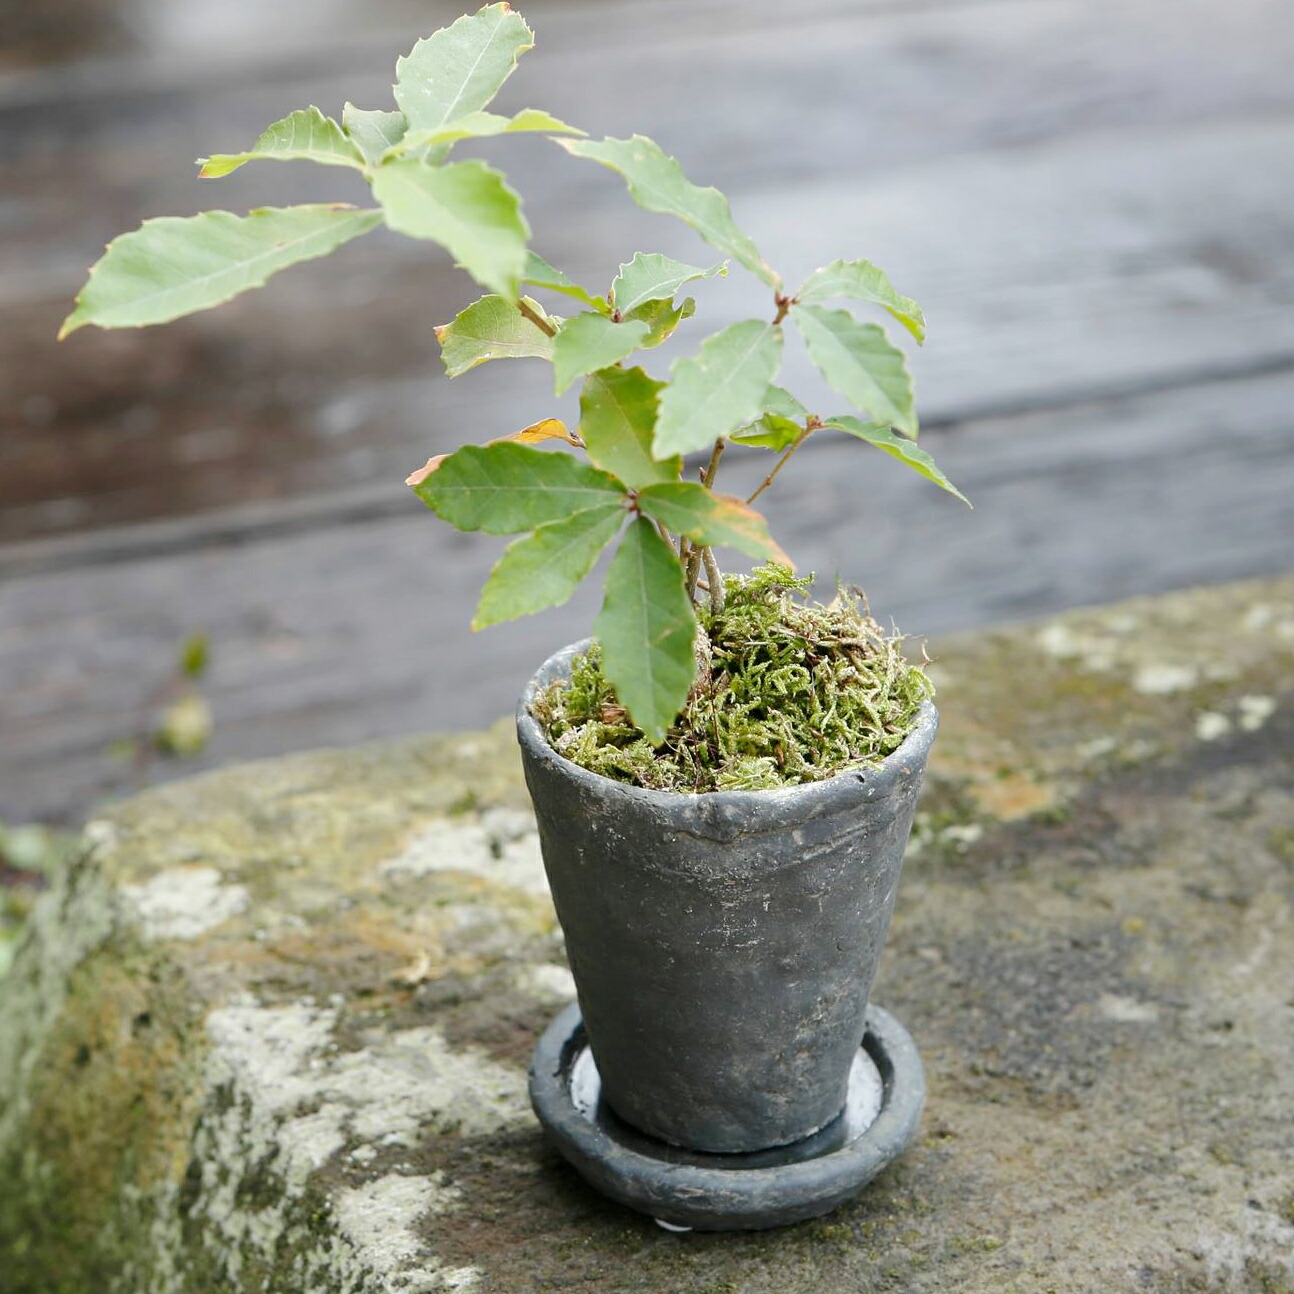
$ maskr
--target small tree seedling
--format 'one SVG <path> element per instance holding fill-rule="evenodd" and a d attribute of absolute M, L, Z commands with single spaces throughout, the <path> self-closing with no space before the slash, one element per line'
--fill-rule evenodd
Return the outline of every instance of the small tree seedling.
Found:
<path fill-rule="evenodd" d="M 868 260 L 834 260 L 791 291 L 735 221 L 722 193 L 690 182 L 677 162 L 646 136 L 595 140 L 538 108 L 503 116 L 487 108 L 534 40 L 530 27 L 508 4 L 496 2 L 421 41 L 396 64 L 395 109 L 363 110 L 346 103 L 338 122 L 311 106 L 272 124 L 247 151 L 203 159 L 200 176 L 218 179 L 253 161 L 302 161 L 353 169 L 371 186 L 375 208 L 319 204 L 153 219 L 113 241 L 93 270 L 59 336 L 89 324 L 110 328 L 158 324 L 220 304 L 298 262 L 320 257 L 381 225 L 442 246 L 487 293 L 436 332 L 449 377 L 502 358 L 537 357 L 552 363 L 556 395 L 580 383 L 579 420 L 574 429 L 545 416 L 518 433 L 433 458 L 408 481 L 424 504 L 460 530 L 522 536 L 508 547 L 485 583 L 472 627 L 482 627 L 562 604 L 612 544 L 603 605 L 594 627 L 605 676 L 635 724 L 658 745 L 687 699 L 697 671 L 698 597 L 717 613 L 725 590 L 712 549 L 726 545 L 761 560 L 787 560 L 753 505 L 806 441 L 821 432 L 840 432 L 880 450 L 962 499 L 918 441 L 918 422 L 906 359 L 881 327 L 831 303 L 848 300 L 885 311 L 920 344 L 926 335 L 923 311 Z M 478 160 L 450 160 L 455 145 L 512 133 L 534 133 L 619 174 L 640 206 L 684 221 L 724 259 L 698 267 L 655 253 L 634 253 L 602 296 L 583 288 L 531 250 L 520 198 L 501 172 Z M 686 285 L 724 275 L 733 262 L 766 285 L 769 315 L 724 326 L 656 378 L 635 357 L 660 345 L 696 310 Z M 853 407 L 845 413 L 815 414 L 777 383 L 786 325 L 797 328 L 826 384 Z M 762 483 L 745 499 L 718 492 L 715 478 L 727 445 L 761 448 L 775 457 Z M 706 459 L 698 480 L 683 479 L 688 455 Z M 569 302 L 559 315 L 532 292 Z"/>

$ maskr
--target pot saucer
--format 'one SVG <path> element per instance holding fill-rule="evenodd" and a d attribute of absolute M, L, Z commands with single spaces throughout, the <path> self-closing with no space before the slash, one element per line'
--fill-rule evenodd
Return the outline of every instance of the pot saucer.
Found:
<path fill-rule="evenodd" d="M 868 1007 L 865 1036 L 852 1068 L 845 1110 L 831 1124 L 802 1141 L 754 1153 L 722 1154 L 688 1151 L 645 1135 L 621 1120 L 601 1097 L 601 1085 L 577 1005 L 570 1005 L 553 1021 L 535 1048 L 530 1069 L 530 1099 L 541 1124 L 562 1154 L 598 1191 L 675 1229 L 728 1230 L 769 1228 L 825 1214 L 853 1195 L 905 1149 L 915 1136 L 925 1094 L 924 1072 L 916 1047 L 906 1029 L 889 1013 L 874 1005 Z"/>

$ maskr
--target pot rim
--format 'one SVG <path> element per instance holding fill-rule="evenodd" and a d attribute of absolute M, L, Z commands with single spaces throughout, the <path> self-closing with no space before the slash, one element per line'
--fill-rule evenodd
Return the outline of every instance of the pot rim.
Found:
<path fill-rule="evenodd" d="M 595 796 L 616 798 L 648 808 L 675 813 L 689 805 L 708 818 L 713 814 L 740 818 L 757 830 L 760 819 L 767 819 L 768 828 L 785 825 L 788 810 L 810 810 L 806 816 L 818 816 L 884 798 L 898 781 L 923 767 L 938 725 L 938 710 L 929 698 L 922 703 L 912 728 L 899 747 L 874 767 L 850 769 L 820 780 L 766 790 L 734 790 L 699 792 L 660 791 L 622 782 L 588 770 L 556 752 L 530 708 L 539 689 L 569 672 L 570 661 L 594 642 L 589 637 L 554 652 L 532 676 L 521 694 L 516 713 L 518 739 L 528 755 Z"/>

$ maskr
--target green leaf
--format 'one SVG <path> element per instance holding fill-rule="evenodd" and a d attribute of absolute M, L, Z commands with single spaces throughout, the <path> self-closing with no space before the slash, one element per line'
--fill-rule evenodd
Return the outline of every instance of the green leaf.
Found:
<path fill-rule="evenodd" d="M 627 182 L 631 196 L 647 210 L 674 216 L 684 221 L 713 246 L 751 270 L 775 290 L 781 287 L 781 277 L 765 262 L 752 240 L 740 231 L 733 221 L 728 199 L 714 187 L 700 188 L 687 179 L 678 163 L 650 139 L 637 134 L 628 140 L 609 138 L 599 141 L 562 139 L 557 141 L 571 154 L 592 160 L 620 173 Z"/>
<path fill-rule="evenodd" d="M 88 323 L 107 328 L 158 324 L 217 305 L 244 291 L 264 284 L 270 275 L 290 265 L 324 255 L 381 223 L 381 213 L 332 204 L 256 209 L 243 218 L 226 211 L 212 211 L 191 217 L 165 217 L 148 220 L 137 230 L 115 238 L 91 272 L 73 311 L 60 328 L 60 339 Z"/>
<path fill-rule="evenodd" d="M 861 323 L 845 310 L 827 310 L 817 306 L 794 306 L 790 312 L 807 343 L 811 358 L 832 388 L 853 402 L 860 409 L 915 439 L 918 433 L 912 384 L 903 352 L 895 348 L 878 325 Z"/>
<path fill-rule="evenodd" d="M 409 159 L 386 163 L 377 170 L 371 185 L 383 209 L 387 224 L 396 231 L 442 244 L 479 283 L 514 303 L 518 298 L 521 279 L 525 269 L 529 228 L 520 209 L 520 200 L 501 173 L 476 160 L 435 167 Z"/>
<path fill-rule="evenodd" d="M 580 377 L 615 364 L 639 348 L 650 329 L 646 323 L 638 321 L 616 322 L 598 313 L 591 312 L 579 315 L 565 323 L 554 340 L 553 355 L 556 394 L 561 395 Z"/>
<path fill-rule="evenodd" d="M 418 42 L 408 55 L 397 60 L 395 100 L 407 119 L 410 131 L 436 131 L 458 118 L 485 109 L 514 69 L 521 54 L 533 47 L 533 34 L 524 20 L 505 3 L 496 3 L 458 19 L 451 25 Z"/>
<path fill-rule="evenodd" d="M 809 415 L 807 410 L 796 398 L 783 388 L 770 383 L 764 395 L 762 416 L 748 427 L 733 433 L 733 439 L 741 444 L 770 449 L 780 453 L 806 434 L 805 427 Z"/>
<path fill-rule="evenodd" d="M 697 626 L 692 603 L 685 590 L 683 572 L 676 554 L 647 519 L 639 517 L 629 526 L 612 560 L 607 577 L 604 603 L 593 630 L 601 645 L 603 671 L 634 722 L 655 746 L 660 744 L 686 699 L 696 671 L 693 650 Z"/>
<path fill-rule="evenodd" d="M 660 254 L 636 253 L 631 262 L 621 265 L 611 290 L 611 301 L 622 316 L 626 316 L 646 303 L 663 299 L 671 301 L 680 287 L 685 283 L 728 273 L 726 262 L 705 269 L 687 265 Z"/>
<path fill-rule="evenodd" d="M 765 519 L 740 499 L 715 493 L 705 486 L 695 482 L 675 481 L 646 487 L 638 492 L 638 503 L 642 512 L 677 534 L 682 534 L 703 545 L 733 547 L 754 557 L 771 559 L 790 565 L 789 559 L 769 534 Z"/>
<path fill-rule="evenodd" d="M 497 295 L 489 295 L 481 298 L 461 312 L 451 323 L 437 327 L 435 333 L 442 350 L 442 357 L 447 375 L 453 378 L 487 361 L 504 358 L 533 357 L 553 359 L 553 338 L 522 313 L 516 305 Z M 523 301 L 543 318 L 548 318 L 539 303 L 523 296 Z M 561 321 L 553 319 L 554 327 Z"/>
<path fill-rule="evenodd" d="M 414 488 L 416 495 L 443 519 L 461 530 L 505 534 L 531 530 L 581 511 L 620 502 L 627 496 L 623 485 L 611 475 L 587 465 L 566 453 L 550 453 L 507 441 L 483 445 L 466 445 L 448 456 Z"/>
<path fill-rule="evenodd" d="M 654 348 L 669 338 L 683 320 L 695 315 L 696 301 L 688 296 L 676 307 L 672 301 L 658 300 L 645 302 L 626 317 L 626 321 L 639 321 L 647 324 L 649 331 L 640 344 L 640 348 Z"/>
<path fill-rule="evenodd" d="M 782 332 L 778 326 L 754 320 L 734 324 L 705 340 L 697 357 L 677 360 L 671 370 L 671 382 L 662 397 L 653 451 L 657 457 L 700 450 L 758 416 L 767 386 L 777 370 L 782 348 Z"/>
<path fill-rule="evenodd" d="M 592 296 L 586 289 L 576 284 L 563 272 L 553 266 L 533 251 L 528 251 L 526 267 L 523 276 L 523 283 L 557 292 L 580 301 L 604 314 L 609 313 L 609 306 L 604 298 Z"/>
<path fill-rule="evenodd" d="M 511 543 L 491 572 L 483 588 L 471 628 L 475 630 L 565 603 L 625 522 L 625 509 L 617 503 L 587 510 L 539 527 L 533 534 Z"/>
<path fill-rule="evenodd" d="M 888 426 L 878 423 L 866 423 L 857 418 L 846 415 L 824 421 L 823 426 L 844 431 L 873 445 L 903 462 L 922 476 L 936 484 L 970 506 L 969 500 L 949 481 L 928 453 L 906 438 L 899 436 Z"/>
<path fill-rule="evenodd" d="M 869 261 L 860 259 L 853 261 L 837 260 L 813 273 L 796 294 L 796 301 L 805 304 L 841 298 L 871 302 L 882 306 L 897 320 L 904 325 L 919 343 L 924 341 L 927 332 L 922 309 L 915 301 L 896 292 L 885 273 Z"/>
<path fill-rule="evenodd" d="M 403 112 L 380 110 L 362 110 L 347 102 L 343 107 L 342 128 L 360 150 L 366 163 L 373 165 L 379 163 L 384 153 L 404 136 L 407 129 L 407 122 Z"/>
<path fill-rule="evenodd" d="M 793 395 L 784 388 L 770 383 L 764 395 L 763 408 L 765 413 L 802 424 L 809 418 L 808 409 Z"/>
<path fill-rule="evenodd" d="M 743 445 L 767 449 L 779 453 L 788 448 L 807 433 L 802 425 L 776 415 L 766 413 L 747 428 L 732 434 L 733 442 Z"/>
<path fill-rule="evenodd" d="M 664 384 L 651 378 L 640 368 L 627 369 L 612 367 L 590 374 L 581 392 L 579 430 L 590 459 L 596 465 L 612 473 L 632 490 L 654 483 L 677 480 L 683 463 L 677 456 L 658 461 L 652 458 L 651 446 L 658 410 L 658 396 Z"/>
<path fill-rule="evenodd" d="M 471 138 L 486 138 L 508 133 L 539 132 L 584 135 L 584 131 L 569 125 L 541 110 L 526 109 L 510 117 L 483 111 L 465 114 L 434 130 L 411 130 L 386 152 L 388 158 L 425 148 L 433 148 Z"/>
<path fill-rule="evenodd" d="M 258 160 L 306 160 L 326 165 L 340 165 L 362 170 L 366 162 L 360 149 L 334 120 L 325 116 L 316 106 L 295 111 L 267 128 L 248 151 L 236 154 L 219 154 L 201 160 L 199 178 L 222 178 L 248 162 Z"/>

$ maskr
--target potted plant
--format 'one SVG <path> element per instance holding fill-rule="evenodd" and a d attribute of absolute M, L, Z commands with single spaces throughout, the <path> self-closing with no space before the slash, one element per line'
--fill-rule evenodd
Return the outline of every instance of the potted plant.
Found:
<path fill-rule="evenodd" d="M 217 179 L 254 160 L 301 160 L 356 170 L 371 187 L 376 206 L 306 205 L 151 220 L 107 246 L 62 329 L 152 325 L 221 303 L 294 263 L 323 255 L 380 225 L 443 246 L 486 292 L 436 333 L 449 377 L 491 360 L 525 355 L 552 362 L 557 396 L 580 383 L 577 425 L 545 415 L 520 431 L 432 458 L 408 482 L 432 511 L 461 530 L 517 535 L 484 583 L 474 629 L 563 603 L 610 546 L 605 596 L 592 641 L 558 652 L 537 673 L 522 698 L 517 725 L 545 859 L 580 998 L 539 1043 L 531 1078 L 536 1110 L 567 1156 L 603 1190 L 674 1225 L 762 1226 L 823 1212 L 856 1189 L 912 1137 L 923 1094 L 920 1062 L 901 1025 L 867 1003 L 936 717 L 927 680 L 850 594 L 815 607 L 753 504 L 810 437 L 840 432 L 876 448 L 961 497 L 921 447 L 906 359 L 881 328 L 830 302 L 879 307 L 922 342 L 923 313 L 867 260 L 835 260 L 789 292 L 713 188 L 698 188 L 650 138 L 593 140 L 540 109 L 499 116 L 487 107 L 533 41 L 529 27 L 507 4 L 492 4 L 421 41 L 396 64 L 395 109 L 344 108 L 338 121 L 310 106 L 271 125 L 247 151 L 204 158 L 200 176 Z M 685 221 L 724 258 L 706 267 L 637 252 L 602 295 L 584 288 L 532 251 L 520 200 L 501 173 L 479 160 L 450 160 L 455 145 L 515 132 L 537 133 L 620 174 L 641 206 Z M 724 275 L 733 262 L 768 288 L 768 316 L 724 326 L 657 378 L 638 361 L 695 313 L 687 284 Z M 858 411 L 819 417 L 776 383 L 786 327 L 798 329 L 826 383 Z M 762 484 L 745 500 L 719 491 L 720 460 L 728 448 L 773 455 Z M 725 545 L 764 562 L 751 576 L 724 579 L 712 551 Z"/>

